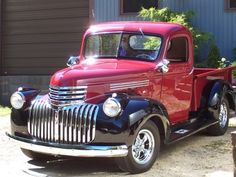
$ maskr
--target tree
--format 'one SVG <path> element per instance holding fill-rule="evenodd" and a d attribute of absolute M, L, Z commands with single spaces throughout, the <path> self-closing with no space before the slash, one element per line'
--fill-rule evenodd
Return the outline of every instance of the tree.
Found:
<path fill-rule="evenodd" d="M 194 45 L 195 59 L 198 59 L 198 55 L 199 49 L 203 43 L 209 41 L 209 40 L 211 37 L 211 35 L 209 33 L 203 32 L 198 29 L 192 25 L 191 21 L 192 17 L 196 14 L 192 11 L 182 12 L 175 12 L 168 8 L 157 9 L 153 7 L 152 7 L 148 9 L 142 8 L 143 9 L 139 12 L 139 16 L 146 20 L 157 22 L 168 22 L 177 23 L 182 25 L 188 28 L 192 33 Z"/>

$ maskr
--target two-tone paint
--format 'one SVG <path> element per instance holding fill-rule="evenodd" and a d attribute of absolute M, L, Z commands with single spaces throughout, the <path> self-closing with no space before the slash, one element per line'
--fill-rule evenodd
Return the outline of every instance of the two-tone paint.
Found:
<path fill-rule="evenodd" d="M 34 95 L 27 100 L 27 106 L 22 110 L 12 110 L 11 121 L 12 132 L 9 136 L 17 141 L 23 142 L 23 147 L 27 147 L 27 143 L 34 145 L 39 145 L 43 152 L 48 153 L 48 147 L 54 150 L 56 155 L 73 155 L 65 152 L 65 150 L 78 150 L 78 153 L 74 152 L 74 156 L 86 156 L 86 151 L 107 151 L 93 156 L 107 156 L 111 157 L 127 155 L 127 148 L 131 146 L 138 131 L 148 120 L 152 120 L 157 126 L 160 132 L 163 142 L 170 143 L 175 139 L 171 135 L 177 127 L 184 125 L 193 117 L 198 118 L 202 111 L 209 109 L 217 109 L 222 94 L 226 94 L 229 99 L 230 108 L 235 112 L 235 100 L 232 87 L 230 86 L 232 81 L 232 70 L 236 68 L 230 67 L 222 69 L 199 69 L 193 67 L 193 47 L 191 33 L 185 27 L 175 24 L 143 22 L 119 22 L 115 23 L 108 23 L 91 26 L 84 35 L 80 53 L 80 60 L 77 64 L 56 72 L 52 77 L 50 83 L 50 87 L 60 88 L 65 87 L 82 87 L 86 88 L 86 94 L 84 100 L 77 104 L 90 104 L 97 105 L 95 137 L 91 142 L 82 144 L 66 144 L 55 142 L 44 142 L 36 139 L 31 136 L 27 127 L 31 106 L 37 99 L 47 102 L 50 106 L 50 95 L 46 95 L 42 97 L 37 97 Z M 84 44 L 88 35 L 100 33 L 110 33 L 119 32 L 140 33 L 140 28 L 142 33 L 147 34 L 155 34 L 161 36 L 163 41 L 158 58 L 153 62 L 109 58 L 89 61 L 84 58 Z M 188 61 L 179 63 L 171 62 L 167 73 L 160 72 L 157 67 L 158 65 L 166 56 L 169 41 L 176 37 L 186 37 L 188 45 Z M 119 115 L 113 118 L 107 116 L 103 111 L 103 104 L 107 98 L 114 96 L 115 92 L 115 98 L 120 102 L 122 111 Z M 51 105 L 53 109 L 66 109 L 69 105 L 58 106 Z M 21 93 L 27 96 L 30 91 L 22 90 Z M 60 154 L 57 148 L 64 149 Z M 117 153 L 113 154 L 112 149 L 115 149 Z M 122 153 L 118 150 L 124 150 Z M 213 123 L 217 123 L 216 119 Z"/>

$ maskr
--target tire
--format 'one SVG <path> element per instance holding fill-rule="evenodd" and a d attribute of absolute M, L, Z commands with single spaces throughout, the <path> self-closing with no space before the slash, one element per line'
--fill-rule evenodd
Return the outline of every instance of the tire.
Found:
<path fill-rule="evenodd" d="M 160 136 L 159 131 L 157 127 L 152 121 L 149 121 L 143 125 L 136 136 L 132 145 L 128 150 L 128 154 L 126 157 L 116 158 L 115 160 L 120 169 L 123 171 L 129 172 L 135 174 L 144 172 L 150 169 L 154 163 L 159 154 L 160 148 Z"/>
<path fill-rule="evenodd" d="M 21 148 L 21 150 L 24 154 L 25 155 L 30 158 L 34 160 L 40 161 L 44 161 L 53 160 L 57 158 L 54 156 L 40 153 L 25 149 Z"/>
<path fill-rule="evenodd" d="M 224 99 L 222 100 L 218 109 L 217 117 L 214 118 L 220 121 L 216 124 L 208 128 L 207 131 L 210 135 L 217 136 L 224 135 L 228 128 L 229 120 L 229 104 L 226 98 L 222 98 Z"/>

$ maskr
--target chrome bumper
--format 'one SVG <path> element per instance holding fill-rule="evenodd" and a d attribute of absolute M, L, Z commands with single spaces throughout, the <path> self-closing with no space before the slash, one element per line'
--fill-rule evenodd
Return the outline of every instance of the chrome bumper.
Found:
<path fill-rule="evenodd" d="M 28 139 L 16 136 L 13 136 L 7 133 L 6 133 L 10 140 L 11 141 L 21 147 L 21 148 L 37 152 L 46 154 L 67 156 L 82 157 L 120 157 L 127 156 L 128 152 L 128 149 L 126 145 L 112 146 L 104 146 L 95 145 L 97 146 L 89 145 L 67 145 L 52 143 L 46 143 Z"/>

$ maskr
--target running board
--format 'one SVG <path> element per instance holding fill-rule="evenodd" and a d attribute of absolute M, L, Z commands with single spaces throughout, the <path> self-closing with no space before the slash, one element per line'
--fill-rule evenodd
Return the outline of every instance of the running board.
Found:
<path fill-rule="evenodd" d="M 188 137 L 205 129 L 209 127 L 218 123 L 218 121 L 216 120 L 207 120 L 209 121 L 195 122 L 184 127 L 176 130 L 173 130 L 173 131 L 170 136 L 170 138 L 168 142 L 165 144 L 170 144 L 178 141 Z"/>

